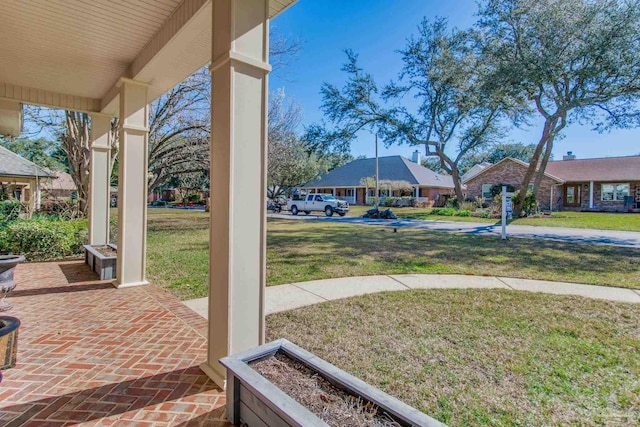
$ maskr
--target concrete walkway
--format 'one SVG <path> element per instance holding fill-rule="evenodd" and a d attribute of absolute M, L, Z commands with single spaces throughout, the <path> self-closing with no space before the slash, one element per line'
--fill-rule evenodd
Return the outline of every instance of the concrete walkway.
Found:
<path fill-rule="evenodd" d="M 267 287 L 266 292 L 266 315 L 333 300 L 366 294 L 387 291 L 399 291 L 411 289 L 453 289 L 492 288 L 545 293 L 560 295 L 572 295 L 617 302 L 640 303 L 640 290 L 570 283 L 511 278 L 476 276 L 428 274 L 408 274 L 404 275 L 389 275 L 348 277 L 304 282 Z M 207 318 L 207 297 L 183 302 L 190 308 L 202 316 Z"/>
<path fill-rule="evenodd" d="M 519 238 L 542 239 L 576 243 L 599 244 L 636 248 L 640 248 L 640 232 L 607 230 L 582 229 L 574 228 L 535 226 L 517 225 L 508 225 L 507 230 L 508 237 Z M 403 219 L 390 220 L 367 219 L 359 217 L 329 217 L 312 215 L 268 214 L 269 217 L 282 219 L 297 220 L 324 221 L 364 225 L 419 229 L 477 235 L 484 235 L 501 236 L 501 225 L 496 224 L 465 222 Z"/>

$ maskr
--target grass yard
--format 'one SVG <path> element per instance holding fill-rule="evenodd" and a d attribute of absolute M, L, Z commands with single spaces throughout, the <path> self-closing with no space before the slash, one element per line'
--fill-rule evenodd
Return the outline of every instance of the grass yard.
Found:
<path fill-rule="evenodd" d="M 608 230 L 635 231 L 640 232 L 640 214 L 620 213 L 574 212 L 566 212 L 555 212 L 550 216 L 535 218 L 521 218 L 511 221 L 510 224 L 556 227 L 581 228 Z M 466 217 L 431 215 L 431 208 L 391 208 L 399 218 L 424 220 L 489 223 L 495 223 L 499 220 L 474 217 Z M 350 206 L 349 216 L 362 216 L 371 206 Z"/>
<path fill-rule="evenodd" d="M 336 365 L 451 426 L 526 425 L 640 425 L 640 305 L 613 303 L 574 297 L 565 297 L 500 290 L 414 290 L 369 295 L 331 302 L 272 315 L 267 318 L 267 339 L 286 338 Z"/>
<path fill-rule="evenodd" d="M 267 277 L 268 285 L 347 276 L 400 273 L 444 273 L 504 276 L 640 288 L 640 250 L 604 246 L 573 244 L 540 240 L 512 239 L 504 242 L 494 237 L 465 235 L 418 230 L 400 230 L 393 234 L 392 229 L 308 221 L 268 220 Z M 168 289 L 181 300 L 207 296 L 209 222 L 207 213 L 164 209 L 148 209 L 147 272 L 151 281 Z"/>

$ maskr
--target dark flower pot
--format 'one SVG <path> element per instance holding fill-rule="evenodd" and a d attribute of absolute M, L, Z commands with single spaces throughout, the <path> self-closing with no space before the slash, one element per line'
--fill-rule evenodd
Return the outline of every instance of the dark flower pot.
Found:
<path fill-rule="evenodd" d="M 18 329 L 21 323 L 18 318 L 7 316 L 0 316 L 0 371 L 11 368 L 15 367 L 17 355 Z M 0 383 L 2 380 L 2 373 L 0 372 Z"/>
<path fill-rule="evenodd" d="M 5 298 L 10 291 L 14 289 L 16 285 L 13 279 L 14 277 L 14 268 L 20 263 L 25 261 L 24 256 L 12 255 L 0 255 L 0 293 L 2 296 L 2 300 L 0 300 L 0 311 L 5 311 L 10 309 L 14 306 L 12 303 L 5 301 Z"/>

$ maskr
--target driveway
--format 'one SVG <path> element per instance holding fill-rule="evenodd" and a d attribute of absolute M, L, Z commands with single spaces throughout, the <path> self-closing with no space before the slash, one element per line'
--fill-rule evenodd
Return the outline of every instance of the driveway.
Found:
<path fill-rule="evenodd" d="M 598 244 L 636 248 L 640 248 L 640 232 L 604 230 L 518 225 L 508 225 L 507 230 L 507 237 L 512 238 L 542 239 L 576 243 Z M 304 215 L 295 216 L 288 214 L 269 214 L 268 217 L 295 220 L 323 221 L 354 224 L 419 229 L 477 235 L 491 235 L 499 237 L 501 233 L 501 227 L 500 223 L 494 224 L 446 221 L 415 220 L 407 219 L 390 220 L 368 219 L 357 217 L 330 217 L 310 215 Z"/>

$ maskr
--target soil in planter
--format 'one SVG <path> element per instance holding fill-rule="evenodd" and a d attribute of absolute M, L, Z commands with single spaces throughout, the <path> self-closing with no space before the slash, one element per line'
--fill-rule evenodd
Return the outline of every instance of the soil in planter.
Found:
<path fill-rule="evenodd" d="M 337 388 L 327 381 L 321 376 L 303 364 L 290 358 L 284 354 L 279 352 L 275 356 L 256 362 L 251 363 L 250 366 L 299 403 L 306 407 L 313 413 L 332 427 L 357 427 L 372 426 L 376 427 L 401 426 L 380 412 L 376 406 Z"/>
<path fill-rule="evenodd" d="M 117 252 L 112 247 L 105 245 L 101 245 L 103 246 L 94 246 L 93 248 L 99 252 L 101 254 L 106 257 L 115 257 L 117 256 Z"/>

